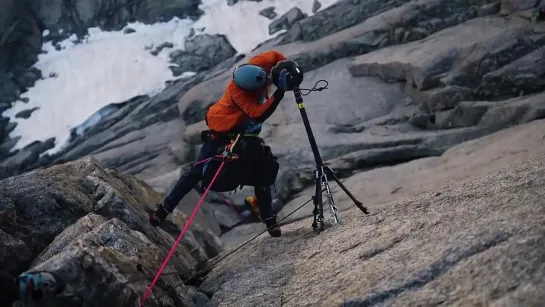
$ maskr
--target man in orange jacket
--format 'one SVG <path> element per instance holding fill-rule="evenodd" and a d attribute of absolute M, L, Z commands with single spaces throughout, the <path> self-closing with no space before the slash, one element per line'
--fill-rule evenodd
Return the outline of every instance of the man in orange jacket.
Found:
<path fill-rule="evenodd" d="M 284 55 L 276 51 L 268 51 L 252 57 L 247 63 L 237 67 L 233 73 L 233 78 L 229 81 L 222 97 L 213 105 L 209 109 L 206 116 L 206 122 L 211 131 L 218 134 L 232 137 L 235 133 L 244 133 L 244 135 L 258 135 L 261 130 L 261 124 L 271 116 L 283 98 L 286 90 L 290 90 L 302 81 L 302 73 L 294 62 L 287 60 Z M 196 164 L 181 176 L 167 197 L 150 218 L 151 225 L 158 226 L 172 212 L 182 198 L 189 193 L 202 178 L 203 164 Z M 255 186 L 255 193 L 260 211 L 261 217 L 267 227 L 269 234 L 274 237 L 281 236 L 281 231 L 278 225 L 276 216 L 272 210 L 272 194 L 270 186 L 265 187 Z M 220 145 L 214 139 L 204 141 L 196 161 L 202 161 L 216 154 Z M 269 96 L 269 88 L 272 82 L 277 88 L 273 95 Z"/>

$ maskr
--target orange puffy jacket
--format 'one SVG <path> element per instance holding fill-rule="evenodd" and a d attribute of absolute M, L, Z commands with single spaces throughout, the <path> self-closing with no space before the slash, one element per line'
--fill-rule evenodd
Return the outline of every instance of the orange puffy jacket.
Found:
<path fill-rule="evenodd" d="M 259 123 L 264 122 L 275 110 L 283 96 L 285 92 L 277 90 L 272 97 L 269 97 L 268 89 L 270 85 L 270 80 L 268 80 L 265 88 L 248 92 L 243 90 L 236 85 L 233 80 L 230 80 L 222 97 L 214 104 L 209 109 L 206 116 L 206 122 L 209 128 L 214 131 L 223 133 L 230 132 L 240 132 L 244 131 L 249 120 Z M 273 50 L 259 54 L 251 58 L 247 63 L 260 66 L 269 74 L 274 66 L 281 61 L 286 60 L 285 56 L 279 52 Z M 265 103 L 260 103 L 265 99 Z"/>

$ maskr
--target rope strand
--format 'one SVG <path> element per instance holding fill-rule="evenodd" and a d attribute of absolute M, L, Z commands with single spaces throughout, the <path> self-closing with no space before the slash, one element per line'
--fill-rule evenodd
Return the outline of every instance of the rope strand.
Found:
<path fill-rule="evenodd" d="M 310 94 L 312 92 L 321 91 L 325 89 L 328 89 L 328 84 L 329 84 L 327 80 L 318 80 L 315 84 L 312 89 L 306 89 L 300 88 L 299 90 L 301 91 L 301 95 L 306 96 Z M 325 86 L 321 87 L 317 87 L 320 82 L 325 82 Z M 302 93 L 302 91 L 307 91 L 306 95 Z"/>

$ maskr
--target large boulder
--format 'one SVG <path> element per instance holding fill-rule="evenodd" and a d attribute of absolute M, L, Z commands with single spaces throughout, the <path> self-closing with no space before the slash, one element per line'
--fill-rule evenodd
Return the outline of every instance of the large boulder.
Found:
<path fill-rule="evenodd" d="M 168 249 L 162 248 L 151 241 L 142 233 L 132 230 L 124 223 L 118 219 L 113 218 L 82 233 L 73 233 L 78 227 L 66 230 L 60 236 L 73 236 L 74 240 L 49 257 L 32 268 L 32 270 L 43 270 L 57 274 L 63 281 L 69 285 L 69 295 L 60 294 L 44 302 L 42 306 L 72 306 L 76 304 L 87 306 L 134 306 L 140 302 L 142 294 L 146 291 L 150 279 L 160 266 L 168 253 Z M 183 285 L 173 288 L 189 275 L 183 273 L 191 264 L 189 255 L 177 252 L 170 260 L 164 271 L 164 275 L 153 290 L 156 297 L 152 296 L 147 302 L 150 306 L 192 306 L 194 301 L 202 297 L 195 289 Z M 93 218 L 89 216 L 82 219 Z"/>
<path fill-rule="evenodd" d="M 30 250 L 32 260 L 42 253 L 39 259 L 43 260 L 63 250 L 65 246 L 75 239 L 74 236 L 92 229 L 105 221 L 100 218 L 89 218 L 80 222 L 81 225 L 72 225 L 91 212 L 106 218 L 117 218 L 127 227 L 144 235 L 161 249 L 168 250 L 175 239 L 166 232 L 155 229 L 148 223 L 148 211 L 162 201 L 162 195 L 152 189 L 145 183 L 131 176 L 122 175 L 116 171 L 103 168 L 95 159 L 88 158 L 77 161 L 27 173 L 23 175 L 8 178 L 0 181 L 0 191 L 1 197 L 0 208 L 1 230 L 9 236 L 8 245 L 18 246 L 22 250 Z M 202 249 L 209 249 L 213 245 L 217 250 L 205 256 L 213 258 L 221 249 L 221 244 L 217 244 L 217 235 L 211 230 L 196 224 L 189 231 L 198 233 L 206 238 L 199 243 Z M 28 265 L 28 257 L 23 256 L 16 262 L 8 255 L 6 259 L 11 262 L 10 267 L 19 270 Z M 186 276 L 197 266 L 197 260 L 192 260 L 189 265 L 184 266 Z M 179 253 L 190 255 L 183 247 L 179 247 Z M 184 223 L 173 224 L 179 232 Z M 68 233 L 58 237 L 63 230 Z M 56 239 L 56 243 L 50 245 Z M 49 247 L 48 251 L 44 252 Z"/>

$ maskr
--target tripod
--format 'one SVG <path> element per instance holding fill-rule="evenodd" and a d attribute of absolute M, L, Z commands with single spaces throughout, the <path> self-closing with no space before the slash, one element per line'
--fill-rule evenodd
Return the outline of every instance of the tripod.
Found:
<path fill-rule="evenodd" d="M 330 212 L 331 216 L 330 217 L 332 224 L 339 224 L 339 218 L 337 213 L 338 209 L 335 204 L 330 187 L 329 186 L 328 178 L 332 178 L 341 188 L 360 210 L 365 214 L 369 214 L 367 208 L 353 196 L 351 192 L 343 185 L 330 167 L 324 164 L 320 155 L 308 118 L 304 105 L 300 87 L 295 87 L 293 90 L 297 106 L 299 109 L 305 127 L 316 164 L 315 179 L 316 190 L 313 198 L 314 208 L 313 212 L 314 216 L 312 227 L 318 233 L 324 230 L 324 217 L 322 189 L 325 189 Z"/>

